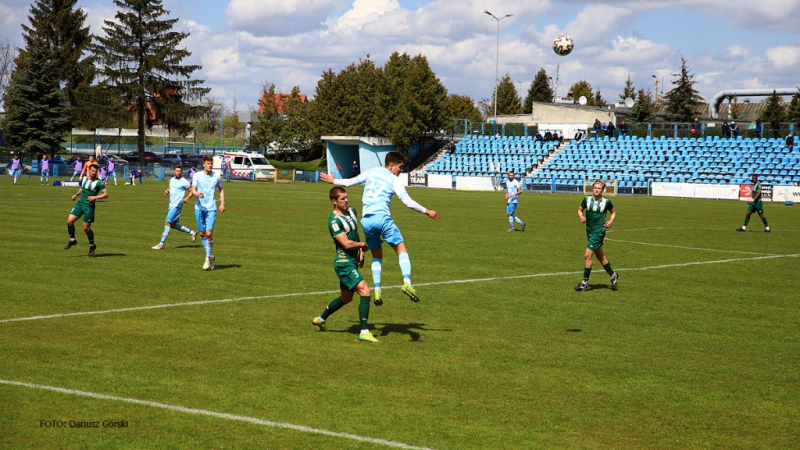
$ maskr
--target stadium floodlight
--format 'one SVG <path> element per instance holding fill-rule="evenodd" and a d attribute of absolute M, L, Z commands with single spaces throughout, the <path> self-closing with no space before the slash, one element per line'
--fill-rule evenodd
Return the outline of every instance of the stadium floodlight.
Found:
<path fill-rule="evenodd" d="M 503 17 L 499 18 L 487 10 L 485 10 L 484 13 L 494 18 L 497 22 L 496 66 L 495 82 L 494 97 L 494 117 L 495 129 L 497 129 L 497 106 L 498 88 L 499 66 L 499 47 L 500 25 L 500 21 L 508 17 L 514 16 L 511 14 L 507 14 Z"/>

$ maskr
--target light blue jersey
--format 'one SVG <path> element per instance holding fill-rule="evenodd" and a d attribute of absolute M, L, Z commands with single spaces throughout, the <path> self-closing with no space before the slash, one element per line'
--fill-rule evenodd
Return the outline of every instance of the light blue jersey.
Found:
<path fill-rule="evenodd" d="M 390 215 L 390 206 L 393 195 L 397 195 L 400 200 L 409 195 L 399 178 L 383 167 L 378 167 L 369 170 L 357 176 L 358 184 L 366 183 L 362 199 L 363 207 L 363 216 L 375 215 L 380 214 Z"/>
<path fill-rule="evenodd" d="M 182 208 L 183 204 L 183 199 L 185 196 L 187 189 L 192 185 L 187 179 L 183 178 L 176 178 L 174 177 L 170 179 L 169 187 L 170 193 L 170 197 L 169 208 Z"/>
<path fill-rule="evenodd" d="M 223 188 L 222 180 L 219 174 L 213 171 L 211 175 L 206 175 L 204 171 L 202 171 L 195 174 L 192 181 L 192 185 L 198 192 L 203 194 L 203 198 L 198 197 L 195 206 L 195 210 L 200 211 L 216 211 L 217 208 L 215 196 L 217 186 L 221 189 Z"/>
<path fill-rule="evenodd" d="M 508 204 L 518 203 L 519 199 L 518 200 L 518 195 L 521 191 L 521 187 L 518 181 L 515 179 L 511 181 L 507 181 L 506 186 L 507 184 Z"/>

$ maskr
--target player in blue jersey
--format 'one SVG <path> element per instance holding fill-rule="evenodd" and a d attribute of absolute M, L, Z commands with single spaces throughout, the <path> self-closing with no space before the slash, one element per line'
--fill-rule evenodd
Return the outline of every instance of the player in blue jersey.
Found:
<path fill-rule="evenodd" d="M 197 198 L 195 206 L 195 214 L 199 233 L 206 252 L 205 262 L 203 266 L 203 270 L 213 270 L 215 266 L 215 258 L 212 253 L 213 245 L 213 233 L 217 212 L 221 213 L 225 212 L 225 198 L 221 176 L 213 171 L 213 159 L 210 155 L 203 158 L 203 171 L 196 173 L 192 180 L 192 194 Z M 217 187 L 219 188 L 220 204 L 217 208 L 215 196 Z"/>
<path fill-rule="evenodd" d="M 415 302 L 420 300 L 411 282 L 411 263 L 402 235 L 392 219 L 390 212 L 391 199 L 395 194 L 408 208 L 426 215 L 437 221 L 441 220 L 436 211 L 427 209 L 411 199 L 398 176 L 403 168 L 405 157 L 397 152 L 389 152 L 385 158 L 385 166 L 373 168 L 353 178 L 347 179 L 338 179 L 326 173 L 322 173 L 320 177 L 325 182 L 345 187 L 361 184 L 365 184 L 362 200 L 363 208 L 361 223 L 365 236 L 365 240 L 369 247 L 373 257 L 371 266 L 374 284 L 373 299 L 375 305 L 382 305 L 381 284 L 382 261 L 383 257 L 382 244 L 385 240 L 397 253 L 403 279 L 402 292 Z"/>
<path fill-rule="evenodd" d="M 170 179 L 169 188 L 163 193 L 170 197 L 169 208 L 165 223 L 164 231 L 162 235 L 161 240 L 158 244 L 152 247 L 152 249 L 164 249 L 166 240 L 172 228 L 177 229 L 182 232 L 190 234 L 193 242 L 196 242 L 197 231 L 193 231 L 179 223 L 180 215 L 182 211 L 183 204 L 187 202 L 192 197 L 191 184 L 188 180 L 182 177 L 182 166 L 176 165 L 174 168 L 174 177 Z M 188 189 L 189 195 L 184 197 Z"/>
<path fill-rule="evenodd" d="M 518 198 L 522 191 L 522 187 L 519 181 L 515 180 L 515 175 L 514 171 L 509 171 L 508 176 L 508 180 L 506 184 L 507 191 L 505 196 L 507 203 L 507 214 L 510 227 L 507 231 L 511 232 L 515 231 L 514 225 L 515 221 L 520 224 L 523 232 L 525 229 L 526 223 L 518 218 L 515 213 L 519 201 Z"/>

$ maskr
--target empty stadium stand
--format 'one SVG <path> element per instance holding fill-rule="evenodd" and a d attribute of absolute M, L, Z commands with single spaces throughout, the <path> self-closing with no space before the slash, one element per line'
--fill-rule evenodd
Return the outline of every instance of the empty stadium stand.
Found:
<path fill-rule="evenodd" d="M 650 182 L 671 182 L 717 184 L 739 184 L 749 182 L 753 173 L 757 173 L 764 184 L 791 185 L 800 183 L 800 149 L 796 146 L 787 149 L 783 140 L 771 138 L 743 138 L 731 139 L 708 137 L 704 139 L 682 138 L 644 138 L 633 136 L 617 139 L 589 139 L 562 145 L 560 151 L 551 143 L 543 144 L 528 137 L 512 137 L 471 137 L 458 143 L 455 152 L 441 157 L 424 169 L 429 173 L 465 176 L 497 176 L 512 170 L 526 177 L 526 184 L 554 184 L 580 187 L 586 179 L 601 179 L 618 180 L 618 187 L 643 188 Z"/>

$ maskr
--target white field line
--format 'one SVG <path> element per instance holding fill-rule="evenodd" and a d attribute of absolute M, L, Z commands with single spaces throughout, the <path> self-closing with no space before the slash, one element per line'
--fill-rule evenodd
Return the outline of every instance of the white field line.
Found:
<path fill-rule="evenodd" d="M 250 423 L 269 427 L 286 429 L 301 432 L 355 440 L 372 444 L 395 448 L 419 450 L 432 450 L 425 447 L 418 447 L 398 442 L 361 436 L 347 433 L 342 433 L 287 423 L 270 421 L 251 417 L 217 412 L 130 398 L 114 396 L 96 393 L 50 386 L 0 379 L 1 384 L 58 392 L 64 394 L 85 397 L 102 400 L 108 400 L 133 404 L 197 415 Z"/>
<path fill-rule="evenodd" d="M 293 297 L 299 296 L 328 295 L 335 294 L 341 291 L 329 291 L 305 292 L 243 297 L 228 299 L 211 300 L 176 303 L 92 311 L 56 314 L 6 319 L 0 319 L 0 324 L 5 323 L 49 319 L 88 315 L 93 315 L 177 307 L 191 306 L 265 299 Z M 800 257 L 800 254 L 788 254 L 786 255 L 766 255 L 747 258 L 738 258 L 719 260 L 669 264 L 632 268 L 618 268 L 617 271 L 639 271 L 712 264 L 721 264 L 733 262 L 748 261 L 792 257 Z M 428 286 L 484 282 L 567 275 L 582 274 L 582 270 L 562 272 L 545 273 L 483 278 L 444 281 L 414 284 L 416 286 Z M 388 289 L 403 287 L 397 284 L 396 286 L 383 286 Z"/>
<path fill-rule="evenodd" d="M 777 256 L 779 255 L 768 253 L 760 253 L 743 251 L 702 248 L 683 246 L 664 244 L 659 244 L 653 243 L 632 241 L 609 238 L 605 239 L 610 241 L 633 244 L 663 247 L 675 248 L 689 250 L 694 250 L 711 252 L 732 253 L 766 256 Z"/>

